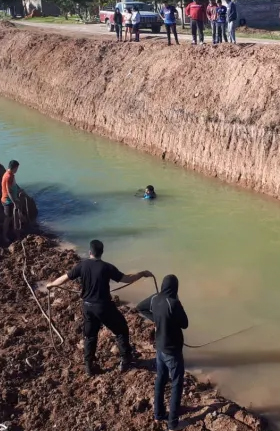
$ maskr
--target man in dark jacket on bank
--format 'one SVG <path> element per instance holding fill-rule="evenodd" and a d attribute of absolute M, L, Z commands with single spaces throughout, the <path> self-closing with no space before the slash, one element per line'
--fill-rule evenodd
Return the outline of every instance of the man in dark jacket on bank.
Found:
<path fill-rule="evenodd" d="M 157 357 L 156 356 L 157 368 L 157 376 L 155 384 L 155 402 L 154 409 L 156 421 L 163 421 L 167 419 L 164 403 L 164 391 L 170 374 L 172 382 L 172 388 L 168 421 L 169 431 L 174 431 L 178 428 L 179 412 L 183 388 L 184 371 L 183 346 L 184 340 L 182 330 L 188 328 L 188 318 L 178 298 L 178 278 L 174 275 L 167 275 L 163 280 L 160 293 L 150 297 L 138 304 L 136 308 L 141 313 L 147 318 L 153 321 L 155 325 L 155 330 Z"/>
<path fill-rule="evenodd" d="M 99 330 L 103 324 L 115 334 L 121 357 L 120 368 L 121 373 L 127 371 L 132 360 L 131 349 L 129 341 L 129 332 L 126 320 L 122 314 L 117 308 L 110 295 L 110 280 L 123 283 L 133 283 L 144 277 L 150 277 L 153 275 L 148 271 L 143 271 L 136 274 L 132 274 L 126 275 L 121 272 L 113 265 L 102 260 L 102 256 L 104 247 L 102 242 L 98 240 L 93 240 L 90 244 L 90 258 L 82 261 L 66 274 L 47 284 L 47 288 L 60 286 L 70 280 L 80 279 L 82 287 L 81 297 L 83 301 L 85 348 L 84 355 L 85 359 L 86 371 L 89 376 L 93 376 L 101 371 L 95 356 Z"/>
<path fill-rule="evenodd" d="M 236 5 L 233 1 L 229 0 L 226 0 L 227 4 L 227 16 L 228 28 L 228 32 L 229 42 L 236 44 L 236 39 L 235 32 L 236 28 L 237 12 Z"/>

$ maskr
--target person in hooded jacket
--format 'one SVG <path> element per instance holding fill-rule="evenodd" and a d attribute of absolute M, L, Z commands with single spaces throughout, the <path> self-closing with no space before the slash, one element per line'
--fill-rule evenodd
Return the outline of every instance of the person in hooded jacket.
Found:
<path fill-rule="evenodd" d="M 163 280 L 160 293 L 151 296 L 137 305 L 137 310 L 147 318 L 153 321 L 155 326 L 157 376 L 155 384 L 155 402 L 154 406 L 155 420 L 159 422 L 167 419 L 166 410 L 164 404 L 164 397 L 165 387 L 168 381 L 170 375 L 172 383 L 172 388 L 168 421 L 169 431 L 174 431 L 178 428 L 179 418 L 179 412 L 183 388 L 184 370 L 183 347 L 184 340 L 182 330 L 188 328 L 188 318 L 181 303 L 178 298 L 178 278 L 174 275 L 166 275 Z"/>

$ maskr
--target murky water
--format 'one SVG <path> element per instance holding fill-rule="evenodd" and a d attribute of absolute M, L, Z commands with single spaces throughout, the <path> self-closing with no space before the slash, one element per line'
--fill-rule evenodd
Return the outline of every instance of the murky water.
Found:
<path fill-rule="evenodd" d="M 190 344 L 201 344 L 256 324 L 254 329 L 199 350 L 186 350 L 187 364 L 198 372 L 203 371 L 219 384 L 224 394 L 247 406 L 251 405 L 260 412 L 269 412 L 274 419 L 280 416 L 280 332 L 279 327 L 280 281 L 280 204 L 262 196 L 234 188 L 213 180 L 208 179 L 96 136 L 90 135 L 44 117 L 37 112 L 0 98 L 0 163 L 7 165 L 9 159 L 16 158 L 21 163 L 17 178 L 19 184 L 35 197 L 40 211 L 40 221 L 60 234 L 63 240 L 76 244 L 80 252 L 86 253 L 89 240 L 97 237 L 105 242 L 106 257 L 125 271 L 152 269 L 159 282 L 166 273 L 176 273 L 180 280 L 180 296 L 190 318 L 190 327 L 184 336 Z M 121 294 L 123 298 L 135 302 L 152 293 L 154 288 L 150 280 L 133 285 Z M 148 184 L 154 184 L 159 197 L 155 202 L 147 202 L 133 196 L 138 188 L 143 188 Z"/>

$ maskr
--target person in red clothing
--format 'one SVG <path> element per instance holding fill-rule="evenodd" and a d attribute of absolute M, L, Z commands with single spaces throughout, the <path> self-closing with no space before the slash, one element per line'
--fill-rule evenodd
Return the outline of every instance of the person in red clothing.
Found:
<path fill-rule="evenodd" d="M 19 162 L 15 160 L 11 160 L 7 170 L 3 176 L 2 181 L 2 191 L 1 202 L 3 206 L 4 212 L 3 235 L 3 240 L 7 245 L 10 241 L 8 237 L 8 233 L 11 221 L 12 221 L 14 210 L 19 210 L 20 203 L 18 197 L 18 193 L 23 191 L 17 184 L 15 178 L 15 174 L 18 172 Z"/>
<path fill-rule="evenodd" d="M 216 4 L 215 0 L 209 0 L 209 4 L 206 11 L 207 17 L 211 25 L 212 33 L 212 38 L 213 44 L 214 44 L 218 43 L 217 38 L 217 2 Z"/>
<path fill-rule="evenodd" d="M 186 7 L 185 11 L 187 16 L 191 17 L 191 26 L 193 42 L 192 43 L 196 45 L 197 43 L 197 32 L 198 30 L 200 42 L 201 46 L 204 42 L 204 23 L 206 20 L 206 15 L 204 6 L 200 3 L 200 0 L 195 0 Z"/>

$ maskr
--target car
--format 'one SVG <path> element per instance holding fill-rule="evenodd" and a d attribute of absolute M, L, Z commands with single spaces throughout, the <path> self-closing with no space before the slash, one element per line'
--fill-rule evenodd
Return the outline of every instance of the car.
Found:
<path fill-rule="evenodd" d="M 100 10 L 99 15 L 101 23 L 105 23 L 109 32 L 114 32 L 114 13 L 116 8 L 118 8 L 123 15 L 127 7 L 132 9 L 136 6 L 139 11 L 140 15 L 140 29 L 150 29 L 154 33 L 160 33 L 163 23 L 159 13 L 155 12 L 153 6 L 143 2 L 138 2 L 131 1 L 127 2 L 122 2 L 116 3 L 116 7 L 105 8 Z"/>

